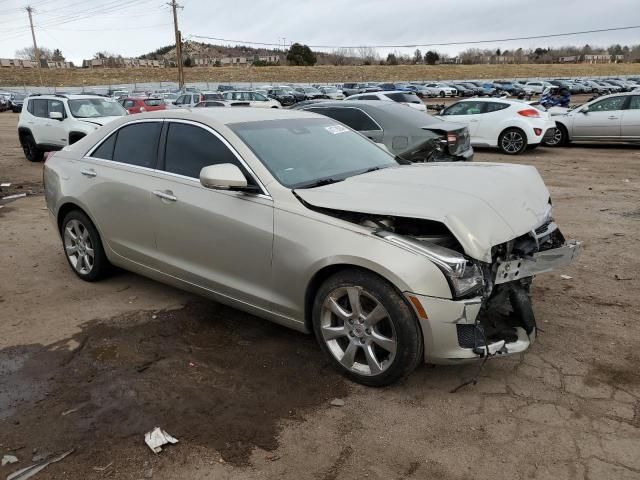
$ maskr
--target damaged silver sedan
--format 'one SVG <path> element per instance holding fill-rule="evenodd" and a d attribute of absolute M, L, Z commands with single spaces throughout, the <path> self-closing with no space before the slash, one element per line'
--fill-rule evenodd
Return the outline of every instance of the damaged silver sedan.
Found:
<path fill-rule="evenodd" d="M 528 291 L 535 275 L 568 265 L 580 251 L 580 242 L 566 241 L 553 220 L 551 198 L 534 167 L 483 163 L 408 164 L 335 120 L 308 112 L 252 109 L 157 111 L 119 119 L 48 158 L 44 170 L 46 200 L 71 269 L 82 279 L 91 282 L 104 276 L 113 265 L 177 286 L 295 329 L 314 334 L 330 361 L 351 379 L 370 386 L 388 385 L 408 374 L 421 362 L 455 363 L 522 352 L 536 339 L 536 324 Z"/>

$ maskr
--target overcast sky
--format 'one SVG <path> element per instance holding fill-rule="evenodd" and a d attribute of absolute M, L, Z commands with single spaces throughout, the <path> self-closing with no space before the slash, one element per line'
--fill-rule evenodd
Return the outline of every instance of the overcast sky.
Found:
<path fill-rule="evenodd" d="M 636 25 L 640 25 L 640 0 L 510 0 L 405 0 L 397 2 L 386 0 L 239 0 L 230 1 L 181 0 L 184 9 L 179 11 L 179 21 L 183 36 L 200 35 L 238 40 L 277 43 L 297 41 L 311 45 L 386 45 L 455 42 L 538 35 Z M 161 0 L 32 0 L 38 45 L 53 49 L 59 47 L 67 58 L 79 64 L 83 58 L 91 58 L 95 52 L 105 50 L 127 56 L 137 56 L 174 42 L 171 9 Z M 544 46 L 581 45 L 640 44 L 640 29 L 548 39 L 438 47 L 420 47 L 423 52 L 430 48 L 453 54 L 470 47 L 511 49 Z M 24 0 L 0 0 L 0 58 L 14 58 L 16 50 L 32 44 Z M 387 49 L 378 49 L 381 55 L 386 56 Z"/>

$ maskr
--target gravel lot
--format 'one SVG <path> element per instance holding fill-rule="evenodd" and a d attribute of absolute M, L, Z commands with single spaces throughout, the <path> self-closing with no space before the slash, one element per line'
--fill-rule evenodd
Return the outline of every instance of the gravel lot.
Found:
<path fill-rule="evenodd" d="M 534 307 L 543 332 L 528 354 L 487 362 L 478 384 L 448 393 L 476 373 L 477 367 L 420 367 L 408 380 L 388 389 L 371 390 L 342 380 L 323 359 L 313 339 L 126 272 L 96 284 L 81 283 L 68 268 L 56 233 L 50 224 L 41 191 L 41 165 L 25 161 L 15 135 L 18 115 L 3 112 L 0 116 L 0 180 L 14 183 L 10 191 L 34 193 L 0 210 L 0 455 L 15 453 L 20 463 L 0 468 L 0 478 L 31 464 L 32 457 L 75 449 L 73 454 L 39 474 L 37 478 L 192 479 L 316 478 L 445 479 L 491 478 L 506 479 L 640 479 L 640 323 L 640 254 L 640 148 L 584 146 L 556 150 L 541 148 L 511 160 L 492 151 L 477 151 L 476 161 L 508 161 L 537 165 L 552 193 L 557 220 L 566 236 L 585 241 L 584 253 L 571 268 L 538 277 L 533 290 Z M 142 442 L 145 431 L 161 426 L 181 441 L 156 456 Z M 333 398 L 343 398 L 345 406 L 330 406 Z"/>

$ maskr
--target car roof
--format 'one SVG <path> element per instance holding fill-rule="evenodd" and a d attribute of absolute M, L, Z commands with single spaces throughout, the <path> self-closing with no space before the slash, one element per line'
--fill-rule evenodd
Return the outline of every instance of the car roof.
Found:
<path fill-rule="evenodd" d="M 225 124 L 225 125 L 244 122 L 278 120 L 302 118 L 314 118 L 318 115 L 308 112 L 285 109 L 267 109 L 246 107 L 248 108 L 212 109 L 211 110 L 199 108 L 179 109 L 174 109 L 143 113 L 136 115 L 136 119 L 179 119 L 199 121 L 206 124 Z M 123 124 L 129 122 L 131 117 L 126 116 L 113 121 Z"/>

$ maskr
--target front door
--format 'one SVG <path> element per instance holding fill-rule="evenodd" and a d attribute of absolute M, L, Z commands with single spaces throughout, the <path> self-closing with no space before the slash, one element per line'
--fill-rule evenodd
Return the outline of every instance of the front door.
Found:
<path fill-rule="evenodd" d="M 482 114 L 484 107 L 484 102 L 472 101 L 462 101 L 452 105 L 443 110 L 441 114 L 443 119 L 449 121 L 459 123 L 467 126 L 468 128 L 472 144 L 476 144 L 485 141 L 477 136 L 480 123 L 482 119 Z"/>
<path fill-rule="evenodd" d="M 575 114 L 572 130 L 572 138 L 577 140 L 582 139 L 596 139 L 600 138 L 604 139 L 611 138 L 618 139 L 621 134 L 621 125 L 622 111 L 628 96 L 612 96 L 596 102 L 590 105 L 588 111 L 579 109 Z"/>
<path fill-rule="evenodd" d="M 151 209 L 161 270 L 182 280 L 236 300 L 265 309 L 269 308 L 271 281 L 271 263 L 273 239 L 273 202 L 268 195 L 208 189 L 199 183 L 199 174 L 203 167 L 215 164 L 233 163 L 244 171 L 249 184 L 257 185 L 251 174 L 225 140 L 211 129 L 191 122 L 171 121 L 168 125 L 164 157 L 161 161 L 163 171 L 156 174 L 153 183 Z"/>

